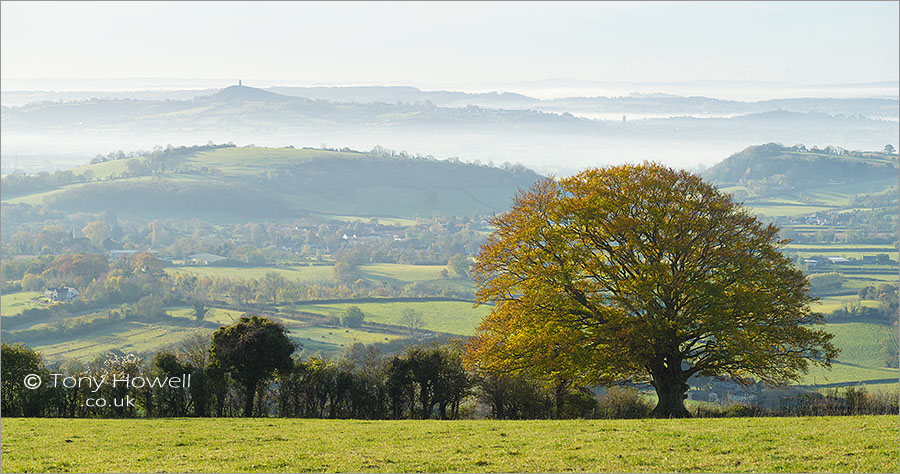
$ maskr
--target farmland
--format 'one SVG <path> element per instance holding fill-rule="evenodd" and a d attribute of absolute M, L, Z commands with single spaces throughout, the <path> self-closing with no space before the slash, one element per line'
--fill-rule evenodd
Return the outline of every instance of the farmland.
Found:
<path fill-rule="evenodd" d="M 11 316 L 21 313 L 23 310 L 34 307 L 38 307 L 42 304 L 34 300 L 44 295 L 41 292 L 35 292 L 23 291 L 4 295 L 0 301 L 0 308 L 2 308 L 2 316 Z"/>
<path fill-rule="evenodd" d="M 747 418 L 668 420 L 472 421 L 377 421 L 277 419 L 151 419 L 147 420 L 59 419 L 4 419 L 3 472 L 482 472 L 896 472 L 898 461 L 896 416 L 857 416 L 801 418 Z"/>
<path fill-rule="evenodd" d="M 367 321 L 403 327 L 401 316 L 404 310 L 409 309 L 420 313 L 423 321 L 422 329 L 460 335 L 472 335 L 480 321 L 490 312 L 490 306 L 480 306 L 474 309 L 472 303 L 466 302 L 437 301 L 433 302 L 401 302 L 367 303 L 304 304 L 293 306 L 294 309 L 325 315 L 338 315 L 349 306 L 358 306 L 366 315 Z"/>
<path fill-rule="evenodd" d="M 95 331 L 90 337 L 76 338 L 55 338 L 47 340 L 36 340 L 29 344 L 41 351 L 49 361 L 70 359 L 85 362 L 89 362 L 98 355 L 111 350 L 119 350 L 124 352 L 143 353 L 150 352 L 169 345 L 173 345 L 184 340 L 199 329 L 195 327 L 169 324 L 151 324 L 134 321 L 124 321 Z M 210 328 L 205 330 L 211 332 Z"/>
<path fill-rule="evenodd" d="M 352 343 L 383 344 L 391 350 L 434 336 L 471 336 L 491 306 L 473 307 L 475 283 L 449 263 L 456 254 L 469 263 L 492 228 L 487 221 L 490 214 L 507 208 L 514 191 L 530 184 L 538 175 L 515 167 L 502 169 L 433 160 L 346 151 L 284 148 L 215 147 L 198 151 L 173 151 L 164 169 L 150 170 L 152 156 L 140 156 L 85 165 L 71 170 L 76 181 L 3 195 L 4 206 L 36 206 L 49 212 L 77 209 L 77 222 L 60 222 L 53 239 L 71 233 L 70 244 L 84 250 L 87 238 L 75 235 L 94 219 L 102 221 L 111 240 L 95 243 L 109 248 L 158 249 L 165 273 L 180 285 L 210 279 L 203 296 L 212 310 L 198 323 L 184 295 L 164 308 L 170 319 L 114 321 L 98 329 L 74 334 L 50 331 L 68 322 L 90 322 L 110 311 L 125 311 L 120 303 L 22 321 L 6 319 L 31 308 L 46 308 L 39 291 L 6 290 L 1 301 L 5 330 L 32 334 L 23 342 L 43 352 L 48 361 L 75 359 L 86 362 L 112 349 L 147 355 L 200 331 L 207 334 L 249 312 L 260 312 L 284 324 L 292 338 L 303 346 L 300 356 L 340 357 Z M 898 283 L 896 236 L 884 231 L 879 212 L 892 209 L 897 181 L 881 172 L 860 171 L 857 161 L 885 168 L 895 167 L 896 159 L 877 154 L 849 158 L 819 153 L 780 151 L 778 167 L 791 171 L 788 178 L 764 174 L 766 159 L 750 148 L 746 164 L 740 153 L 709 171 L 724 191 L 731 192 L 764 222 L 774 222 L 791 241 L 783 252 L 809 274 L 838 272 L 843 279 L 839 287 L 820 291 L 812 309 L 827 315 L 850 308 L 880 310 L 883 302 L 857 296 L 861 288 Z M 896 377 L 896 369 L 885 367 L 891 328 L 884 321 L 843 319 L 828 324 L 841 351 L 831 371 L 815 368 L 798 382 L 804 385 L 874 381 Z M 6 247 L 26 256 L 63 250 L 43 244 L 50 238 L 36 233 Z M 362 328 L 341 327 L 339 317 L 349 306 L 358 306 L 366 317 Z M 54 227 L 15 222 L 3 226 L 5 243 L 17 228 L 47 233 Z M 135 193 L 145 193 L 129 207 L 117 207 L 114 214 L 91 214 L 93 206 L 130 201 Z M 190 254 L 218 254 L 228 259 L 221 265 L 192 264 Z M 817 163 L 838 160 L 842 167 L 829 176 L 813 178 Z M 261 282 L 270 274 L 283 278 L 287 286 L 271 295 Z M 421 316 L 421 325 L 411 332 L 402 317 L 408 309 Z M 252 285 L 249 295 L 236 295 L 229 281 Z M 840 257 L 848 260 L 812 266 L 807 260 Z M 229 200 L 237 194 L 258 207 Z M 745 181 L 743 171 L 750 170 L 753 180 Z M 146 205 L 165 201 L 157 208 Z"/>

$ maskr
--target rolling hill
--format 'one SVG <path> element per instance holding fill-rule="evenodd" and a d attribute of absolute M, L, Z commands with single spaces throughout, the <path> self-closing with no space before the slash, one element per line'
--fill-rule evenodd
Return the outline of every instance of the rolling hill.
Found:
<path fill-rule="evenodd" d="M 782 187 L 789 189 L 798 189 L 826 184 L 840 184 L 864 182 L 881 179 L 887 175 L 896 172 L 898 162 L 896 157 L 879 153 L 836 153 L 832 151 L 808 150 L 804 147 L 787 147 L 773 143 L 750 147 L 732 155 L 703 173 L 704 177 L 724 185 L 737 184 L 746 184 L 751 181 L 758 181 L 778 179 L 783 180 Z"/>
<path fill-rule="evenodd" d="M 220 90 L 197 91 L 191 98 L 179 93 L 166 100 L 154 94 L 106 95 L 73 101 L 47 101 L 0 108 L 4 134 L 3 171 L 22 170 L 37 171 L 69 167 L 115 149 L 148 149 L 155 145 L 235 141 L 239 145 L 288 146 L 326 148 L 327 142 L 367 151 L 379 146 L 401 150 L 424 151 L 443 158 L 456 156 L 496 163 L 521 163 L 542 173 L 571 174 L 585 166 L 600 166 L 629 159 L 651 159 L 687 166 L 713 163 L 739 147 L 772 141 L 843 146 L 852 149 L 880 149 L 897 138 L 896 100 L 821 100 L 743 103 L 700 97 L 669 97 L 656 94 L 607 98 L 598 97 L 540 100 L 507 93 L 472 94 L 448 91 L 422 91 L 412 88 L 325 88 L 303 89 L 233 86 Z"/>
<path fill-rule="evenodd" d="M 304 213 L 401 217 L 438 213 L 446 215 L 467 215 L 497 212 L 507 208 L 518 189 L 529 187 L 540 175 L 519 165 L 503 169 L 458 162 L 382 154 L 308 149 L 215 147 L 209 150 L 111 161 L 78 167 L 58 186 L 28 187 L 26 178 L 8 177 L 4 202 L 46 205 L 48 209 L 72 212 L 97 212 L 107 210 L 167 216 L 189 213 L 202 218 L 204 214 L 214 213 L 245 217 L 295 217 Z"/>

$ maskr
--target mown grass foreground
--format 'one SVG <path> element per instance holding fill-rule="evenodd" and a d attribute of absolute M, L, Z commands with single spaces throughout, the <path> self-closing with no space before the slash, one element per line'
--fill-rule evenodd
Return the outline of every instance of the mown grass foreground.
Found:
<path fill-rule="evenodd" d="M 898 420 L 896 416 L 858 416 L 854 417 L 698 419 L 683 420 L 451 421 L 378 421 L 286 419 L 179 419 L 117 420 L 59 419 L 2 419 L 2 472 L 410 472 L 414 471 L 537 472 L 587 471 L 592 472 L 898 472 Z"/>

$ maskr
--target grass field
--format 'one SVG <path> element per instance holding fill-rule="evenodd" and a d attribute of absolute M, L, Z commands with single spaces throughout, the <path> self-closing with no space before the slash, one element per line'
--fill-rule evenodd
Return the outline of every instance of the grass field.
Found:
<path fill-rule="evenodd" d="M 245 313 L 241 311 L 219 308 L 211 308 L 209 312 L 204 316 L 204 321 L 210 321 L 222 325 L 230 325 L 237 321 L 240 316 Z M 185 307 L 180 307 L 176 308 L 167 308 L 167 312 L 173 316 L 193 320 L 195 319 L 191 308 Z"/>
<path fill-rule="evenodd" d="M 423 330 L 430 330 L 462 335 L 471 335 L 482 320 L 490 311 L 491 307 L 484 305 L 474 308 L 470 302 L 438 301 L 436 302 L 405 302 L 363 303 L 309 304 L 291 306 L 292 309 L 325 315 L 339 315 L 348 307 L 354 305 L 359 307 L 366 315 L 366 321 L 403 326 L 402 317 L 402 311 L 408 308 L 421 312 L 424 323 Z"/>
<path fill-rule="evenodd" d="M 871 300 L 859 300 L 857 295 L 851 295 L 847 296 L 830 296 L 822 297 L 810 307 L 815 311 L 827 314 L 843 307 L 845 304 L 858 303 L 863 306 L 872 307 L 877 307 L 879 302 Z"/>
<path fill-rule="evenodd" d="M 334 279 L 334 271 L 332 266 L 312 266 L 300 265 L 285 267 L 232 267 L 210 266 L 190 266 L 172 267 L 165 269 L 172 274 L 179 273 L 223 278 L 256 279 L 261 279 L 269 272 L 274 272 L 281 275 L 287 279 L 295 281 L 330 281 Z"/>
<path fill-rule="evenodd" d="M 897 380 L 900 374 L 897 369 L 869 367 L 847 364 L 839 363 L 832 363 L 832 369 L 828 370 L 818 367 L 811 367 L 808 373 L 802 377 L 798 384 L 805 385 L 818 385 L 840 383 L 864 383 L 875 380 Z"/>
<path fill-rule="evenodd" d="M 173 274 L 178 273 L 225 278 L 256 279 L 261 279 L 269 272 L 275 272 L 292 281 L 334 281 L 334 270 L 332 266 L 321 266 L 291 265 L 293 266 L 269 267 L 232 267 L 210 266 L 183 266 L 171 267 L 166 270 Z M 404 282 L 435 280 L 443 280 L 440 273 L 446 266 L 442 265 L 412 265 L 379 263 L 362 265 L 358 266 L 358 272 L 366 279 L 372 281 L 393 281 Z"/>
<path fill-rule="evenodd" d="M 832 342 L 843 350 L 838 357 L 839 361 L 847 363 L 870 367 L 883 367 L 884 352 L 883 354 L 884 345 L 890 341 L 891 328 L 887 325 L 868 323 L 836 323 L 824 325 L 826 330 L 836 336 Z"/>
<path fill-rule="evenodd" d="M 273 167 L 310 159 L 318 157 L 356 157 L 358 154 L 316 150 L 308 150 L 288 148 L 242 148 L 226 148 L 196 153 L 185 160 L 187 164 L 195 167 L 204 166 L 217 169 L 228 175 L 235 176 L 243 176 L 263 174 Z"/>
<path fill-rule="evenodd" d="M 806 385 L 835 383 L 858 382 L 870 380 L 897 379 L 900 374 L 898 370 L 885 367 L 884 360 L 884 344 L 889 341 L 891 328 L 886 325 L 870 323 L 831 323 L 824 326 L 825 330 L 835 335 L 833 342 L 841 351 L 831 369 L 827 370 L 817 367 L 812 367 L 809 373 L 804 376 L 800 383 Z"/>
<path fill-rule="evenodd" d="M 43 296 L 42 292 L 22 291 L 23 292 L 5 293 L 0 297 L 0 315 L 5 316 L 12 316 L 20 313 L 26 309 L 44 305 L 30 300 Z"/>
<path fill-rule="evenodd" d="M 331 328 L 312 326 L 293 325 L 286 323 L 291 338 L 303 345 L 301 355 L 305 357 L 314 354 L 333 357 L 339 356 L 349 347 L 357 342 L 365 344 L 384 343 L 406 337 L 393 334 L 383 333 L 375 331 L 351 329 L 347 328 Z"/>
<path fill-rule="evenodd" d="M 78 419 L 3 419 L 3 472 L 569 472 L 897 472 L 898 463 L 898 432 L 896 416 L 859 416 L 855 417 L 699 419 L 684 420 L 452 421 L 381 421 L 277 419 L 164 419 L 142 420 Z"/>
<path fill-rule="evenodd" d="M 442 279 L 440 271 L 448 268 L 444 265 L 413 265 L 395 264 L 380 263 L 376 264 L 368 264 L 359 266 L 359 271 L 368 276 L 374 278 L 394 279 L 406 282 L 422 280 L 427 280 Z"/>
<path fill-rule="evenodd" d="M 181 342 L 195 332 L 200 331 L 210 333 L 212 329 L 186 326 L 176 326 L 159 323 L 152 324 L 133 321 L 122 321 L 99 330 L 87 337 L 80 337 L 33 341 L 27 345 L 42 353 L 47 360 L 72 359 L 87 362 L 93 359 L 98 354 L 114 349 L 127 353 L 133 352 L 138 353 L 149 351 L 155 351 L 165 346 Z"/>

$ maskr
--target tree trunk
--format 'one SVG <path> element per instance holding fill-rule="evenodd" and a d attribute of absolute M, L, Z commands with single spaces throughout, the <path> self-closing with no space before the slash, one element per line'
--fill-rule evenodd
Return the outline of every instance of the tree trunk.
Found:
<path fill-rule="evenodd" d="M 556 382 L 554 389 L 554 409 L 553 418 L 560 419 L 562 415 L 563 402 L 568 389 L 569 382 L 565 380 L 561 380 Z"/>
<path fill-rule="evenodd" d="M 245 402 L 243 416 L 246 417 L 252 417 L 253 415 L 254 400 L 256 395 L 257 382 L 255 381 L 248 381 L 245 386 Z"/>
<path fill-rule="evenodd" d="M 660 358 L 651 370 L 653 378 L 652 383 L 656 390 L 658 397 L 658 403 L 650 415 L 657 418 L 689 418 L 690 414 L 683 403 L 687 396 L 686 391 L 690 388 L 686 383 L 688 377 L 681 368 L 681 359 L 669 355 L 664 358 Z"/>

